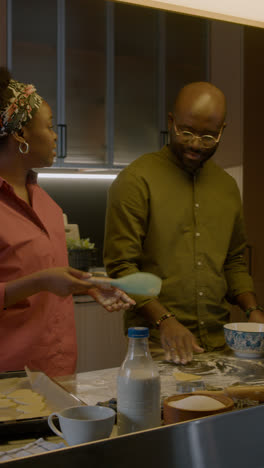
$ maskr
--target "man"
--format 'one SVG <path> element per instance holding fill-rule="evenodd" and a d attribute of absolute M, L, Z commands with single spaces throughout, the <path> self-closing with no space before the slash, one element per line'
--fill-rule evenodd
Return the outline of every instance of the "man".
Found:
<path fill-rule="evenodd" d="M 228 300 L 239 305 L 247 314 L 250 321 L 264 322 L 264 311 L 257 305 L 252 281 L 248 273 L 244 255 L 246 244 L 240 194 L 234 179 L 211 160 L 219 144 L 225 125 L 226 106 L 224 94 L 210 83 L 199 82 L 189 84 L 181 90 L 175 102 L 173 112 L 168 115 L 170 143 L 158 152 L 143 155 L 122 171 L 110 188 L 105 231 L 105 263 L 108 274 L 114 278 L 139 271 L 148 271 L 161 277 L 163 281 L 161 293 L 157 298 L 138 297 L 136 307 L 126 313 L 125 325 L 150 326 L 151 348 L 163 347 L 154 353 L 153 357 L 170 359 L 185 364 L 191 360 L 194 352 L 210 351 L 224 346 L 223 325 L 229 321 L 230 307 Z"/>

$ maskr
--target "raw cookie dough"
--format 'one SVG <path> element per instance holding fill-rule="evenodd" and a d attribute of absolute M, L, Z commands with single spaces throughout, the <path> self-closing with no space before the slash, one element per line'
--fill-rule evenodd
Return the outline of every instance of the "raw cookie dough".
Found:
<path fill-rule="evenodd" d="M 29 403 L 35 402 L 40 404 L 43 400 L 42 396 L 35 392 L 29 389 L 20 389 L 8 394 L 8 398 L 11 398 L 18 403 L 27 404 L 31 404 Z"/>
<path fill-rule="evenodd" d="M 34 402 L 34 401 L 27 404 L 24 404 L 17 406 L 17 410 L 22 412 L 25 413 L 37 412 L 39 413 L 43 410 L 45 409 L 45 404 L 43 401 L 39 402 L 38 401 Z"/>
<path fill-rule="evenodd" d="M 10 408 L 9 414 L 0 414 L 0 421 L 6 421 L 16 419 L 28 419 L 46 416 L 52 412 L 47 406 L 44 397 L 31 389 L 25 388 L 20 388 L 16 389 L 16 385 L 21 383 L 21 379 L 17 378 L 9 378 L 2 381 L 0 380 L 0 412 L 2 408 L 2 413 L 6 413 Z"/>
<path fill-rule="evenodd" d="M 0 409 L 7 408 L 9 408 L 16 407 L 16 403 L 13 401 L 7 398 L 3 399 L 0 399 Z"/>
<path fill-rule="evenodd" d="M 182 371 L 176 371 L 178 372 L 174 372 L 173 375 L 174 376 L 176 380 L 181 381 L 191 381 L 200 380 L 203 378 L 200 376 L 188 373 L 180 372 Z"/>
<path fill-rule="evenodd" d="M 41 410 L 39 407 L 20 405 L 22 406 L 20 406 L 16 409 L 22 413 L 15 418 L 18 419 L 22 419 L 35 418 L 39 417 L 48 416 L 52 411 L 46 406 L 44 404 Z"/>
<path fill-rule="evenodd" d="M 0 422 L 6 421 L 10 421 L 10 415 L 5 415 L 7 416 L 0 415 Z"/>
<path fill-rule="evenodd" d="M 15 377 L 11 378 L 0 379 L 0 392 L 3 393 L 7 392 L 13 389 L 20 381 L 20 379 Z"/>

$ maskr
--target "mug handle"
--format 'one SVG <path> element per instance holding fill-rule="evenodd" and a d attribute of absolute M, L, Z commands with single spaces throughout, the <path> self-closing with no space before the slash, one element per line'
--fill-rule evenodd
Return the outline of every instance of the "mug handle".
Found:
<path fill-rule="evenodd" d="M 59 414 L 55 412 L 54 412 L 48 416 L 48 424 L 51 430 L 57 435 L 62 438 L 64 438 L 63 433 L 57 429 L 52 420 L 54 416 L 59 416 Z"/>

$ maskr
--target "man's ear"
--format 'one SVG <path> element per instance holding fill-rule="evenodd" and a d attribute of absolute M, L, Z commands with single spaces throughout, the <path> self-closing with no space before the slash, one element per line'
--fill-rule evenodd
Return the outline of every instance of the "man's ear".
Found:
<path fill-rule="evenodd" d="M 168 130 L 171 130 L 173 123 L 173 116 L 172 112 L 169 112 L 168 115 Z"/>
<path fill-rule="evenodd" d="M 225 121 L 222 127 L 222 135 L 224 131 L 227 125 L 227 124 Z"/>

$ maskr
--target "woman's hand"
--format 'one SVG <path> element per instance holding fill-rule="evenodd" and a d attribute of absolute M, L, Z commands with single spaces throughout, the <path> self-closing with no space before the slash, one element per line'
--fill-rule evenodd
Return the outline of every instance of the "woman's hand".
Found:
<path fill-rule="evenodd" d="M 58 268 L 53 268 L 42 270 L 18 279 L 7 282 L 5 288 L 5 292 L 4 307 L 8 307 L 22 301 L 31 296 L 42 291 L 48 291 L 62 297 L 75 293 L 76 294 L 87 293 L 88 288 L 86 282 L 81 278 L 87 278 L 91 277 L 91 273 L 87 273 L 68 267 L 56 267 Z"/>
<path fill-rule="evenodd" d="M 46 270 L 46 274 L 48 274 L 49 291 L 61 296 L 65 296 L 71 294 L 88 294 L 92 297 L 109 312 L 127 309 L 133 305 L 135 305 L 135 301 L 130 298 L 126 293 L 117 288 L 105 284 L 93 286 L 87 280 L 92 277 L 92 275 L 70 267 L 58 268 Z"/>
<path fill-rule="evenodd" d="M 5 290 L 5 307 L 10 306 L 42 291 L 48 291 L 59 296 L 64 297 L 73 294 L 88 294 L 93 297 L 96 301 L 104 307 L 110 312 L 123 309 L 126 309 L 135 304 L 135 301 L 133 300 L 122 291 L 110 286 L 92 287 L 87 280 L 92 276 L 90 273 L 81 271 L 70 267 L 58 267 L 39 271 L 32 274 L 7 283 Z"/>
<path fill-rule="evenodd" d="M 46 290 L 52 293 L 62 297 L 67 296 L 71 294 L 85 294 L 89 293 L 89 285 L 87 281 L 92 275 L 88 272 L 84 272 L 80 270 L 69 267 L 58 267 L 56 268 L 52 268 L 40 271 L 32 275 L 32 278 L 35 274 L 37 279 L 38 278 L 40 290 Z"/>

